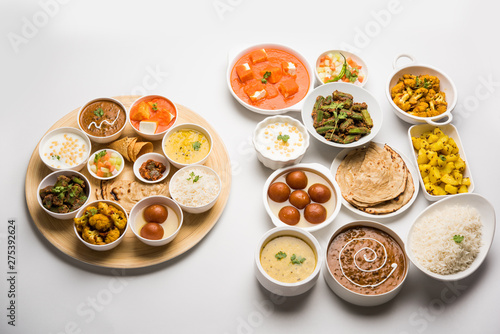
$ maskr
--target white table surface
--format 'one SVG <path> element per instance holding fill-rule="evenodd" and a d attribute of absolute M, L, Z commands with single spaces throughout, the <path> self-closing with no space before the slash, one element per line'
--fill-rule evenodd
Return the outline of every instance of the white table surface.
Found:
<path fill-rule="evenodd" d="M 474 1 L 254 1 L 232 0 L 184 1 L 80 1 L 56 0 L 22 1 L 7 0 L 0 3 L 2 134 L 0 254 L 0 333 L 158 333 L 162 332 L 187 333 L 358 332 L 362 330 L 392 333 L 496 333 L 500 325 L 499 308 L 500 247 L 496 238 L 487 258 L 475 275 L 451 285 L 427 277 L 412 266 L 401 293 L 389 303 L 373 308 L 356 307 L 337 298 L 321 276 L 313 290 L 298 297 L 276 299 L 260 286 L 254 275 L 253 258 L 257 240 L 273 226 L 261 203 L 262 186 L 272 171 L 258 162 L 250 138 L 255 125 L 265 117 L 241 107 L 228 91 L 225 77 L 228 51 L 239 46 L 268 42 L 284 44 L 300 51 L 312 64 L 321 51 L 345 46 L 359 52 L 368 64 L 370 76 L 365 88 L 376 96 L 384 112 L 384 124 L 375 140 L 388 143 L 409 156 L 411 152 L 407 137 L 409 125 L 395 117 L 383 91 L 396 54 L 409 52 L 418 62 L 442 69 L 453 79 L 460 93 L 453 123 L 458 128 L 476 185 L 475 192 L 489 199 L 500 213 L 498 196 L 500 155 L 498 151 L 500 76 L 498 61 L 498 6 Z M 28 161 L 41 136 L 60 118 L 94 97 L 160 93 L 200 114 L 211 123 L 225 142 L 232 165 L 232 187 L 229 201 L 217 224 L 197 246 L 174 260 L 141 270 L 112 270 L 90 266 L 66 256 L 44 239 L 35 226 L 26 208 L 24 182 Z M 8 325 L 7 222 L 10 217 L 18 220 L 17 245 L 16 327 Z M 412 207 L 399 217 L 384 222 L 404 239 L 413 220 L 429 203 L 421 192 Z M 303 162 L 317 162 L 329 167 L 338 150 L 313 140 Z M 344 208 L 331 226 L 314 233 L 323 247 L 338 226 L 362 218 Z"/>

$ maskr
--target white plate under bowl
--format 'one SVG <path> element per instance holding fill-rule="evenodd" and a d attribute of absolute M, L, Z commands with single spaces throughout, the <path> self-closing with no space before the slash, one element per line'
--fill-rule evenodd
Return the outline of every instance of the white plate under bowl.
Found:
<path fill-rule="evenodd" d="M 464 149 L 460 138 L 457 130 L 455 126 L 451 124 L 447 124 L 445 125 L 440 125 L 439 127 L 443 133 L 454 140 L 459 150 L 459 154 L 461 158 L 465 161 L 466 167 L 463 176 L 464 178 L 468 177 L 471 183 L 468 189 L 468 193 L 472 193 L 474 190 L 474 184 L 470 170 L 470 166 L 465 155 Z M 419 125 L 415 125 L 410 127 L 408 131 L 409 142 L 411 151 L 414 152 L 413 157 L 413 161 L 418 169 L 417 157 L 418 153 L 413 147 L 411 137 L 418 137 L 425 132 L 432 131 L 436 126 L 428 124 L 421 124 Z M 438 196 L 429 194 L 426 190 L 422 177 L 419 172 L 418 176 L 425 198 L 430 201 L 437 201 L 454 195 L 440 195 Z"/>
<path fill-rule="evenodd" d="M 409 208 L 413 203 L 418 196 L 419 188 L 419 183 L 417 180 L 420 176 L 417 170 L 411 162 L 411 160 L 404 155 L 400 151 L 389 145 L 393 150 L 399 154 L 405 163 L 408 169 L 412 176 L 415 190 L 409 202 L 402 207 L 396 211 L 391 213 L 385 214 L 372 214 L 364 212 L 358 209 L 354 206 L 347 202 L 343 196 L 341 196 L 342 203 L 346 208 L 355 213 L 362 216 L 372 218 L 388 218 L 396 216 L 400 214 Z M 349 149 L 345 149 L 338 153 L 333 161 L 331 166 L 330 171 L 334 179 L 336 179 L 337 170 L 340 164 L 348 153 L 352 151 L 354 148 Z M 384 147 L 384 144 L 374 142 L 377 146 Z"/>
<path fill-rule="evenodd" d="M 414 221 L 408 233 L 406 245 L 406 251 L 412 263 L 420 270 L 429 276 L 442 281 L 454 281 L 462 279 L 470 275 L 478 269 L 485 259 L 488 253 L 494 238 L 496 223 L 496 215 L 493 205 L 485 198 L 477 194 L 464 193 L 448 197 L 433 204 L 426 208 Z M 426 215 L 432 214 L 446 206 L 452 206 L 455 205 L 468 206 L 476 208 L 480 215 L 483 226 L 482 231 L 482 244 L 478 255 L 469 268 L 463 271 L 454 274 L 446 275 L 442 275 L 432 272 L 421 265 L 413 256 L 411 242 L 411 237 L 415 224 Z"/>
<path fill-rule="evenodd" d="M 303 123 L 312 136 L 321 142 L 334 147 L 343 148 L 348 148 L 361 146 L 373 140 L 382 127 L 383 115 L 380 105 L 374 96 L 369 92 L 363 88 L 352 84 L 335 82 L 319 86 L 307 95 L 303 105 L 301 114 Z M 327 140 L 317 132 L 313 125 L 313 120 L 311 116 L 316 99 L 320 95 L 325 97 L 337 90 L 344 93 L 352 94 L 354 103 L 360 103 L 365 102 L 368 106 L 368 111 L 373 121 L 373 128 L 371 129 L 371 133 L 362 137 L 357 141 L 347 144 L 342 144 Z"/>

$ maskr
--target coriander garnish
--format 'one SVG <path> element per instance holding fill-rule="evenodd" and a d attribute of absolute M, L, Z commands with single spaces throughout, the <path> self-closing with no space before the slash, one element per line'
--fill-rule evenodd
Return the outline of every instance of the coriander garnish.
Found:
<path fill-rule="evenodd" d="M 278 135 L 277 139 L 280 140 L 281 140 L 285 143 L 289 140 L 290 136 L 285 134 L 286 135 L 279 134 L 281 135 Z"/>
<path fill-rule="evenodd" d="M 197 175 L 196 176 L 194 172 L 191 172 L 189 175 L 191 176 L 186 180 L 191 181 L 194 183 L 198 181 L 202 176 Z"/>
<path fill-rule="evenodd" d="M 200 149 L 201 145 L 202 144 L 198 141 L 197 141 L 193 143 L 192 142 L 192 146 L 195 151 L 198 151 Z"/>
<path fill-rule="evenodd" d="M 95 111 L 94 109 L 94 114 L 99 117 L 101 117 L 105 114 L 104 113 L 103 109 L 99 107 L 99 109 L 98 107 Z"/>
<path fill-rule="evenodd" d="M 301 264 L 307 259 L 300 256 L 297 257 L 295 254 L 293 254 L 290 259 L 292 264 Z"/>
<path fill-rule="evenodd" d="M 267 79 L 271 76 L 271 72 L 267 71 L 264 74 L 262 80 L 261 78 L 261 82 L 265 84 L 266 82 L 267 84 Z"/>
<path fill-rule="evenodd" d="M 155 111 L 159 110 L 158 109 L 157 103 L 156 102 L 152 104 L 152 109 Z"/>
<path fill-rule="evenodd" d="M 279 252 L 275 254 L 276 259 L 279 260 L 280 260 L 287 257 L 287 254 L 281 251 L 279 251 Z"/>
<path fill-rule="evenodd" d="M 453 239 L 457 244 L 461 243 L 464 239 L 464 236 L 459 235 L 455 235 L 454 234 Z"/>

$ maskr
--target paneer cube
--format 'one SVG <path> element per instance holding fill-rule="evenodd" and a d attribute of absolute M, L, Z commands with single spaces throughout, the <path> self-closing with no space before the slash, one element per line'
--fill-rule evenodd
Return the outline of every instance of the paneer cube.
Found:
<path fill-rule="evenodd" d="M 150 117 L 150 109 L 149 105 L 145 102 L 140 102 L 137 108 L 131 114 L 131 120 L 137 121 L 148 120 Z"/>
<path fill-rule="evenodd" d="M 261 71 L 262 77 L 269 82 L 274 84 L 280 81 L 283 75 L 282 69 L 279 67 L 266 67 L 265 70 Z"/>
<path fill-rule="evenodd" d="M 253 64 L 266 61 L 268 58 L 267 54 L 265 50 L 266 49 L 260 49 L 258 50 L 252 51 L 249 56 Z"/>
<path fill-rule="evenodd" d="M 286 98 L 288 98 L 292 96 L 298 92 L 299 88 L 298 84 L 296 82 L 293 78 L 288 78 L 279 83 L 279 92 Z"/>
<path fill-rule="evenodd" d="M 292 62 L 282 62 L 282 69 L 284 74 L 294 77 L 296 76 L 296 72 L 297 70 L 296 65 Z"/>
<path fill-rule="evenodd" d="M 241 82 L 245 82 L 249 80 L 254 78 L 253 72 L 248 63 L 246 63 L 236 66 L 236 72 Z"/>
<path fill-rule="evenodd" d="M 258 81 L 256 81 L 247 85 L 244 89 L 245 92 L 253 103 L 261 100 L 265 98 L 267 94 L 264 84 Z"/>

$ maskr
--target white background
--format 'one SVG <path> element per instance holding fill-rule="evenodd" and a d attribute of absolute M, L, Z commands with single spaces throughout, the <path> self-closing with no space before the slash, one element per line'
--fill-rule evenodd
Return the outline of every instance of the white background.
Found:
<path fill-rule="evenodd" d="M 425 276 L 412 266 L 402 291 L 394 300 L 376 308 L 361 308 L 341 301 L 328 287 L 321 276 L 313 290 L 299 297 L 276 300 L 260 286 L 253 273 L 253 254 L 259 238 L 273 226 L 261 203 L 262 186 L 272 171 L 257 161 L 250 139 L 255 124 L 265 118 L 242 107 L 230 95 L 225 78 L 228 50 L 268 41 L 287 45 L 302 53 L 312 64 L 322 51 L 343 46 L 359 52 L 368 64 L 370 77 L 365 88 L 375 95 L 384 111 L 384 124 L 375 140 L 385 142 L 409 156 L 411 152 L 406 133 L 410 125 L 397 119 L 383 92 L 396 54 L 411 53 L 419 62 L 440 68 L 453 79 L 460 93 L 453 123 L 458 128 L 476 185 L 475 191 L 493 202 L 498 214 L 499 158 L 498 150 L 500 78 L 498 62 L 498 7 L 491 2 L 467 1 L 255 1 L 233 0 L 179 1 L 25 1 L 5 0 L 0 4 L 1 98 L 0 116 L 2 121 L 0 215 L 0 333 L 187 333 L 358 332 L 362 330 L 393 333 L 498 333 L 500 250 L 496 239 L 485 262 L 474 275 L 451 286 Z M 86 265 L 61 253 L 40 235 L 26 208 L 24 182 L 28 161 L 42 135 L 60 118 L 94 97 L 160 93 L 204 116 L 221 135 L 230 155 L 233 171 L 231 195 L 223 214 L 211 232 L 197 246 L 176 259 L 146 269 L 117 271 Z M 7 325 L 7 219 L 18 219 L 18 271 L 15 327 Z M 414 218 L 429 204 L 421 192 L 413 206 L 406 213 L 385 222 L 404 239 Z M 317 162 L 329 167 L 338 150 L 313 140 L 303 162 Z M 343 208 L 333 225 L 315 234 L 323 248 L 336 228 L 360 217 Z"/>

